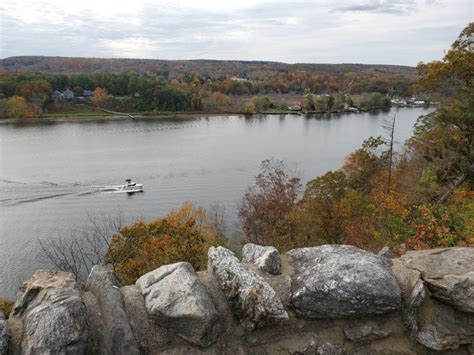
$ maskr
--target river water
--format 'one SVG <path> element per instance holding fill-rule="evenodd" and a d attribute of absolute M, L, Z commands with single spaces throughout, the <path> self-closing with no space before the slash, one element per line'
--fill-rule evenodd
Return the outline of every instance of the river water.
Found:
<path fill-rule="evenodd" d="M 239 201 L 257 173 L 262 160 L 272 158 L 283 159 L 300 174 L 304 181 L 340 167 L 345 156 L 360 146 L 364 139 L 384 133 L 381 123 L 397 113 L 396 140 L 401 143 L 410 136 L 417 117 L 430 111 L 420 108 L 402 108 L 387 112 L 301 116 L 297 115 L 272 115 L 247 118 L 240 116 L 221 116 L 132 121 L 122 120 L 44 123 L 0 124 L 0 296 L 12 296 L 22 281 L 39 267 L 48 267 L 37 256 L 39 239 L 66 238 L 76 229 L 87 223 L 89 216 L 110 215 L 122 211 L 128 223 L 139 217 L 150 219 L 162 216 L 186 200 L 205 206 L 218 202 L 226 208 L 227 217 L 231 225 L 236 221 L 236 212 Z M 126 177 L 144 184 L 145 193 L 132 195 L 111 192 L 109 187 L 122 183 Z"/>

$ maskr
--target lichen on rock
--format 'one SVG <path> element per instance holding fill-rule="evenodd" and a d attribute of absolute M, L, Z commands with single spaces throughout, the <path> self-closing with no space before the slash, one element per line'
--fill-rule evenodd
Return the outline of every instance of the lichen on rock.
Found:
<path fill-rule="evenodd" d="M 401 291 L 396 279 L 389 267 L 390 260 L 379 257 L 371 253 L 352 246 L 342 245 L 326 245 L 318 247 L 311 247 L 291 250 L 287 254 L 290 262 L 293 267 L 291 305 L 299 316 L 305 318 L 340 318 L 376 314 L 382 314 L 400 309 L 401 299 Z"/>
<path fill-rule="evenodd" d="M 262 246 L 250 243 L 243 245 L 242 252 L 242 263 L 252 263 L 256 265 L 259 269 L 270 274 L 275 275 L 279 275 L 281 272 L 281 261 L 280 256 L 278 251 L 275 247 L 269 246 Z"/>
<path fill-rule="evenodd" d="M 212 271 L 216 278 L 229 303 L 234 315 L 240 322 L 244 328 L 251 330 L 265 326 L 279 324 L 288 320 L 288 315 L 279 297 L 270 285 L 261 277 L 241 264 L 231 251 L 222 247 L 210 247 L 208 254 L 208 269 Z"/>
<path fill-rule="evenodd" d="M 177 263 L 163 266 L 142 276 L 136 281 L 136 285 L 145 298 L 145 306 L 149 315 L 158 325 L 169 328 L 182 338 L 194 344 L 207 347 L 216 341 L 220 331 L 222 321 L 207 291 L 198 278 L 194 268 L 188 262 L 179 262 Z"/>

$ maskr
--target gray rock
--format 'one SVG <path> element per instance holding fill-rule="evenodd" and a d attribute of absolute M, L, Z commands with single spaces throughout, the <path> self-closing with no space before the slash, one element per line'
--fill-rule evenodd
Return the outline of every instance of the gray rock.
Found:
<path fill-rule="evenodd" d="M 444 303 L 451 305 L 457 309 L 464 312 L 474 312 L 474 248 L 444 248 L 422 251 L 410 251 L 403 255 L 400 259 L 407 267 L 419 271 L 428 288 L 430 289 L 432 296 Z"/>
<path fill-rule="evenodd" d="M 418 311 L 425 298 L 426 293 L 424 284 L 421 278 L 421 273 L 416 270 L 407 268 L 399 259 L 394 259 L 392 263 L 392 270 L 397 279 L 401 289 L 402 295 L 402 310 L 404 322 L 410 330 L 418 330 L 417 315 Z"/>
<path fill-rule="evenodd" d="M 344 329 L 344 333 L 346 338 L 354 342 L 369 342 L 374 340 L 386 338 L 390 335 L 390 332 L 379 328 L 377 326 L 366 323 L 360 323 L 350 326 L 346 326 Z"/>
<path fill-rule="evenodd" d="M 390 259 L 391 259 L 395 258 L 395 254 L 393 252 L 388 246 L 385 246 L 379 251 L 378 256 L 384 257 Z"/>
<path fill-rule="evenodd" d="M 316 352 L 317 355 L 342 355 L 346 353 L 340 345 L 335 345 L 331 343 L 327 342 L 318 345 Z"/>
<path fill-rule="evenodd" d="M 143 354 L 152 354 L 163 350 L 172 340 L 168 330 L 164 327 L 159 326 L 149 317 L 145 307 L 145 301 L 138 287 L 134 285 L 131 285 L 120 288 L 124 299 L 125 308 L 132 330 L 139 345 L 140 351 Z"/>
<path fill-rule="evenodd" d="M 21 344 L 21 352 L 25 354 L 84 354 L 87 342 L 86 311 L 74 278 L 70 273 L 40 270 L 35 273 L 32 278 L 23 284 L 10 318 L 12 323 L 23 324 L 23 338 Z"/>
<path fill-rule="evenodd" d="M 208 292 L 199 280 L 193 267 L 188 262 L 180 262 L 170 265 L 166 265 L 144 275 L 137 280 L 136 284 L 145 299 L 145 305 L 148 315 L 159 325 L 166 327 L 191 343 L 207 347 L 216 341 L 221 329 L 222 320 L 210 298 Z"/>
<path fill-rule="evenodd" d="M 389 267 L 390 261 L 352 246 L 344 245 L 325 245 L 318 247 L 295 249 L 288 252 L 287 256 L 294 270 L 292 278 L 292 290 L 291 303 L 298 316 L 305 318 L 338 318 L 376 314 L 381 314 L 400 309 L 401 299 L 401 291 L 396 279 Z"/>
<path fill-rule="evenodd" d="M 3 314 L 4 313 L 0 311 L 0 355 L 6 355 L 8 351 L 9 335 L 7 325 L 7 323 Z"/>
<path fill-rule="evenodd" d="M 231 251 L 222 247 L 211 247 L 208 252 L 208 268 L 215 276 L 228 301 L 233 314 L 247 330 L 251 330 L 269 325 L 277 324 L 288 320 L 288 316 L 279 297 L 269 284 L 261 277 L 249 270 L 242 264 L 239 261 Z"/>
<path fill-rule="evenodd" d="M 243 245 L 242 254 L 242 262 L 247 263 L 252 263 L 256 264 L 259 269 L 268 273 L 275 275 L 279 275 L 281 272 L 281 261 L 278 250 L 274 247 L 270 246 L 262 246 L 250 243 Z"/>
<path fill-rule="evenodd" d="M 457 349 L 464 344 L 472 344 L 474 341 L 474 318 L 471 313 L 463 312 L 458 311 L 452 307 L 430 298 L 427 296 L 420 309 L 418 316 L 418 331 L 414 332 L 415 339 L 420 343 L 431 349 L 439 351 L 445 351 L 451 349 Z"/>
<path fill-rule="evenodd" d="M 127 319 L 127 316 L 125 312 L 123 298 L 120 289 L 121 285 L 113 271 L 98 265 L 92 268 L 85 287 L 96 297 L 100 311 L 100 315 L 103 323 L 103 341 L 105 349 L 103 349 L 106 353 L 121 354 L 139 354 L 139 349 Z"/>

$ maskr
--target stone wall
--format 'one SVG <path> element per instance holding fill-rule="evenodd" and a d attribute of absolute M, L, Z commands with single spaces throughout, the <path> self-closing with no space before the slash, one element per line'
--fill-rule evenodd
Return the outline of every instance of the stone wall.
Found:
<path fill-rule="evenodd" d="M 346 245 L 330 245 L 292 250 L 281 256 L 275 248 L 248 244 L 243 248 L 242 262 L 230 251 L 222 247 L 209 249 L 207 271 L 196 272 L 189 263 L 184 262 L 163 266 L 142 276 L 134 285 L 122 287 L 113 271 L 100 266 L 94 267 L 84 288 L 80 289 L 69 273 L 39 270 L 22 286 L 9 319 L 0 318 L 0 354 L 431 354 L 435 353 L 458 354 L 474 354 L 474 248 L 451 248 L 409 252 L 398 259 L 390 259 L 393 255 L 386 249 L 377 255 Z"/>

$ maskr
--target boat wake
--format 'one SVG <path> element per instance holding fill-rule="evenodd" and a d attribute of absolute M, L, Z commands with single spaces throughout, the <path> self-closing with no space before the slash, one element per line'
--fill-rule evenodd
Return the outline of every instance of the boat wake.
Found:
<path fill-rule="evenodd" d="M 48 182 L 30 183 L 5 180 L 0 180 L 0 206 L 12 206 L 52 199 L 81 197 L 100 194 L 123 193 L 131 193 L 143 191 L 139 189 L 132 189 L 124 190 L 122 185 L 86 185 L 77 183 L 69 184 L 59 184 Z M 13 188 L 13 184 L 17 185 Z"/>

